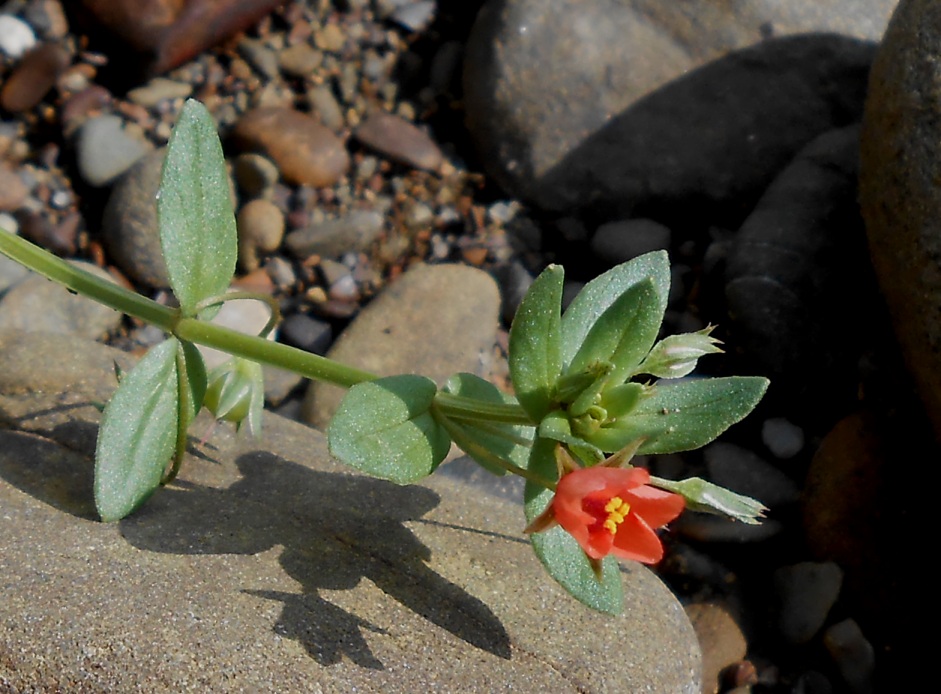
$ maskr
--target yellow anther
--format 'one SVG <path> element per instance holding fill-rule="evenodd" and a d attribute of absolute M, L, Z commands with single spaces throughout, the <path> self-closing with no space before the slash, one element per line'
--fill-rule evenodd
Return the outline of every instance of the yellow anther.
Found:
<path fill-rule="evenodd" d="M 604 507 L 605 512 L 608 514 L 602 526 L 612 534 L 616 533 L 618 525 L 622 523 L 630 510 L 630 505 L 625 502 L 619 497 L 612 497 Z"/>

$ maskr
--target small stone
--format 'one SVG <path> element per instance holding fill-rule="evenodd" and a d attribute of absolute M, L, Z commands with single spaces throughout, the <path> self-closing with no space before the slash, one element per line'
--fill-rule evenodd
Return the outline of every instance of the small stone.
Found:
<path fill-rule="evenodd" d="M 245 153 L 235 158 L 234 165 L 234 176 L 239 188 L 243 194 L 250 198 L 261 198 L 270 196 L 279 178 L 279 172 L 276 164 L 263 155 L 252 153 Z"/>
<path fill-rule="evenodd" d="M 68 21 L 60 0 L 34 0 L 27 4 L 23 11 L 23 16 L 29 24 L 43 39 L 53 41 L 65 38 L 69 30 Z"/>
<path fill-rule="evenodd" d="M 778 619 L 778 626 L 781 634 L 789 643 L 800 644 L 809 642 L 822 627 L 831 608 L 839 596 L 843 578 L 843 573 L 839 566 L 832 562 L 805 562 L 781 568 L 774 572 L 774 581 L 780 604 Z"/>
<path fill-rule="evenodd" d="M 338 257 L 349 251 L 365 251 L 384 229 L 384 218 L 377 212 L 369 210 L 356 210 L 346 215 L 307 228 L 290 232 L 285 239 L 285 245 L 288 251 L 297 258 L 303 259 L 315 254 L 327 257 Z"/>
<path fill-rule="evenodd" d="M 338 52 L 343 48 L 346 38 L 342 30 L 338 25 L 332 23 L 326 25 L 323 29 L 315 33 L 315 42 L 318 48 L 332 52 Z"/>
<path fill-rule="evenodd" d="M 325 86 L 315 86 L 307 91 L 307 100 L 310 105 L 312 112 L 317 114 L 324 126 L 334 131 L 338 131 L 343 128 L 345 123 L 342 109 L 330 88 Z"/>
<path fill-rule="evenodd" d="M 751 451 L 730 443 L 717 442 L 705 447 L 704 454 L 710 480 L 735 492 L 755 498 L 771 508 L 796 502 L 799 498 L 800 491 L 795 483 L 783 473 Z"/>
<path fill-rule="evenodd" d="M 87 120 L 77 133 L 76 145 L 78 169 L 85 181 L 94 186 L 99 187 L 106 185 L 122 175 L 151 150 L 150 144 L 133 136 L 125 130 L 123 119 L 117 115 L 106 114 Z"/>
<path fill-rule="evenodd" d="M 193 86 L 187 83 L 160 77 L 155 77 L 145 84 L 129 91 L 127 95 L 131 101 L 147 108 L 152 108 L 163 101 L 185 98 L 192 94 Z"/>
<path fill-rule="evenodd" d="M 148 286 L 157 288 L 170 286 L 162 252 L 157 224 L 156 200 L 166 149 L 162 148 L 146 155 L 122 176 L 113 187 L 102 217 L 102 237 L 111 258 L 128 276 Z"/>
<path fill-rule="evenodd" d="M 235 125 L 232 136 L 238 147 L 244 151 L 254 151 L 263 153 L 276 163 L 285 179 L 290 182 L 315 187 L 322 187 L 334 184 L 349 170 L 350 160 L 343 143 L 327 128 L 308 115 L 291 109 L 274 107 L 256 109 L 243 115 Z"/>
<path fill-rule="evenodd" d="M 719 684 L 720 675 L 725 668 L 743 659 L 747 651 L 747 643 L 745 637 L 736 621 L 724 606 L 713 603 L 695 603 L 685 606 L 685 611 L 692 624 L 703 653 L 703 694 L 714 694 L 719 691 Z"/>
<path fill-rule="evenodd" d="M 238 53 L 261 75 L 270 80 L 278 76 L 279 69 L 278 64 L 278 55 L 262 41 L 248 38 L 243 38 L 238 45 Z"/>
<path fill-rule="evenodd" d="M 278 56 L 278 64 L 281 70 L 290 77 L 308 78 L 323 62 L 323 53 L 306 43 L 299 43 L 282 50 Z"/>
<path fill-rule="evenodd" d="M 798 454 L 804 448 L 805 440 L 803 429 L 784 418 L 771 418 L 764 421 L 762 425 L 762 440 L 775 457 L 782 460 L 791 458 Z"/>
<path fill-rule="evenodd" d="M 120 313 L 86 297 L 72 293 L 64 287 L 38 275 L 32 273 L 7 291 L 0 300 L 0 329 L 45 332 L 76 335 L 90 339 L 97 339 L 118 327 L 122 317 Z M 111 282 L 115 281 L 107 272 L 90 263 L 79 261 L 71 261 L 73 265 Z"/>
<path fill-rule="evenodd" d="M 19 175 L 9 167 L 4 165 L 0 165 L 0 211 L 13 211 L 19 208 L 27 196 L 29 192 L 26 186 Z"/>
<path fill-rule="evenodd" d="M 12 59 L 17 59 L 21 57 L 36 45 L 36 36 L 29 24 L 16 17 L 3 13 L 0 17 L 0 51 Z"/>
<path fill-rule="evenodd" d="M 389 17 L 392 21 L 413 32 L 420 32 L 427 28 L 433 20 L 436 8 L 436 3 L 432 0 L 418 0 L 418 1 L 398 6 Z"/>
<path fill-rule="evenodd" d="M 59 76 L 69 64 L 70 57 L 67 51 L 58 44 L 44 44 L 26 54 L 6 78 L 0 93 L 0 106 L 9 111 L 15 113 L 29 110 L 38 104 L 54 86 Z"/>
<path fill-rule="evenodd" d="M 246 272 L 251 272 L 260 266 L 259 254 L 272 253 L 279 248 L 284 236 L 285 221 L 283 213 L 274 203 L 263 199 L 256 199 L 245 204 L 238 213 L 237 224 L 239 243 L 239 263 Z"/>
<path fill-rule="evenodd" d="M 402 118 L 383 111 L 376 111 L 365 119 L 357 128 L 354 134 L 358 141 L 397 162 L 425 170 L 434 171 L 440 167 L 444 159 L 441 150 L 425 132 Z"/>
<path fill-rule="evenodd" d="M 290 316 L 284 320 L 280 327 L 280 340 L 285 343 L 316 354 L 324 355 L 333 341 L 333 332 L 329 323 L 307 315 L 298 313 Z"/>
<path fill-rule="evenodd" d="M 502 300 L 502 320 L 507 325 L 511 325 L 518 308 L 534 279 L 532 275 L 521 262 L 515 260 L 510 263 L 497 268 L 494 274 L 501 290 Z"/>
<path fill-rule="evenodd" d="M 853 619 L 847 619 L 830 627 L 825 631 L 823 639 L 825 647 L 836 663 L 841 675 L 853 694 L 872 694 L 874 687 L 875 655 L 873 647 L 863 634 L 858 624 Z"/>
<path fill-rule="evenodd" d="M 658 250 L 668 250 L 671 242 L 671 229 L 650 219 L 630 219 L 605 223 L 599 226 L 591 240 L 590 247 L 595 256 L 606 264 L 613 266 L 632 259 L 645 253 Z"/>

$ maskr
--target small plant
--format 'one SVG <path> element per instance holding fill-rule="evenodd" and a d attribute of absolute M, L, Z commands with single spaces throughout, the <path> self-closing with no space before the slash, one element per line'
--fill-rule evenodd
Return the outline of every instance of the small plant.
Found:
<path fill-rule="evenodd" d="M 660 479 L 629 464 L 633 454 L 682 452 L 707 444 L 753 409 L 768 386 L 765 378 L 737 377 L 669 381 L 688 375 L 703 355 L 720 352 L 709 330 L 657 339 L 667 302 L 670 274 L 666 253 L 651 253 L 616 267 L 587 284 L 563 314 L 561 310 L 563 268 L 551 265 L 535 280 L 518 311 L 510 332 L 509 363 L 515 398 L 472 374 L 456 374 L 441 387 L 421 375 L 399 375 L 384 378 L 265 339 L 278 320 L 277 306 L 264 296 L 225 293 L 234 275 L 237 239 L 222 151 L 212 118 L 200 103 L 187 101 L 170 141 L 157 201 L 160 237 L 170 282 L 180 308 L 169 308 L 93 276 L 7 232 L 0 234 L 1 252 L 70 289 L 162 328 L 170 337 L 150 350 L 131 372 L 122 375 L 113 398 L 104 409 L 97 444 L 94 490 L 97 509 L 103 521 L 121 520 L 177 474 L 186 450 L 188 428 L 203 405 L 220 418 L 261 431 L 262 391 L 261 362 L 349 388 L 327 431 L 331 453 L 340 461 L 367 474 L 402 484 L 414 483 L 435 471 L 454 442 L 486 469 L 498 475 L 509 473 L 526 478 L 525 511 L 533 548 L 552 577 L 577 599 L 597 610 L 615 614 L 623 608 L 617 557 L 655 564 L 664 552 L 655 530 L 677 517 L 684 507 L 725 515 L 754 524 L 766 509 L 757 502 L 697 478 L 677 482 Z M 252 298 L 272 304 L 272 319 L 260 336 L 248 336 L 208 323 L 223 302 Z M 196 344 L 227 351 L 233 359 L 208 374 Z"/>

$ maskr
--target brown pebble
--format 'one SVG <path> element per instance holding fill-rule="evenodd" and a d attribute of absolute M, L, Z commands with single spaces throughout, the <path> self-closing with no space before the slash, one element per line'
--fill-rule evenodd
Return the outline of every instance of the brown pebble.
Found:
<path fill-rule="evenodd" d="M 233 129 L 232 136 L 238 147 L 244 151 L 258 151 L 266 155 L 277 164 L 285 181 L 317 187 L 331 186 L 349 170 L 350 158 L 342 142 L 334 134 L 311 117 L 293 109 L 275 107 L 254 109 L 241 117 Z"/>
<path fill-rule="evenodd" d="M 400 163 L 431 171 L 437 170 L 443 162 L 443 155 L 440 149 L 424 131 L 398 116 L 382 111 L 377 111 L 367 117 L 356 129 L 355 136 L 360 143 Z"/>
<path fill-rule="evenodd" d="M 49 220 L 37 213 L 24 210 L 15 215 L 20 226 L 20 236 L 60 256 L 73 256 L 76 252 L 75 237 L 59 236 L 60 230 L 52 225 Z M 68 233 L 68 227 L 64 231 Z"/>
<path fill-rule="evenodd" d="M 22 180 L 17 173 L 8 167 L 4 166 L 0 166 L 0 211 L 12 211 L 18 209 L 25 199 L 29 192 Z"/>
<path fill-rule="evenodd" d="M 98 85 L 92 85 L 68 99 L 63 106 L 60 113 L 60 122 L 62 123 L 63 133 L 67 136 L 71 135 L 89 116 L 100 110 L 111 102 L 112 96 L 108 90 Z"/>
<path fill-rule="evenodd" d="M 59 76 L 69 64 L 71 58 L 68 52 L 59 44 L 43 44 L 26 54 L 13 70 L 0 91 L 0 106 L 9 112 L 16 113 L 28 110 L 37 105 L 54 86 Z"/>

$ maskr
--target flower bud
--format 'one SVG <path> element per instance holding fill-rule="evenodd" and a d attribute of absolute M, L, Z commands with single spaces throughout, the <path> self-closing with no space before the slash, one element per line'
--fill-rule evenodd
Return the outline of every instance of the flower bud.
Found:
<path fill-rule="evenodd" d="M 758 525 L 768 509 L 760 502 L 752 498 L 738 494 L 720 486 L 699 478 L 691 478 L 680 481 L 673 481 L 660 478 L 651 478 L 651 485 L 682 495 L 688 509 L 727 517 L 747 524 Z"/>
<path fill-rule="evenodd" d="M 634 374 L 648 374 L 661 378 L 671 379 L 686 376 L 694 370 L 699 358 L 707 354 L 723 352 L 716 345 L 719 341 L 710 336 L 713 325 L 697 332 L 668 336 L 655 345 L 645 359 L 635 370 Z"/>
<path fill-rule="evenodd" d="M 261 434 L 261 417 L 264 401 L 264 385 L 261 365 L 248 359 L 233 358 L 212 370 L 208 377 L 208 384 L 203 404 L 217 419 L 234 422 L 238 428 L 247 421 L 249 433 L 253 435 Z"/>

